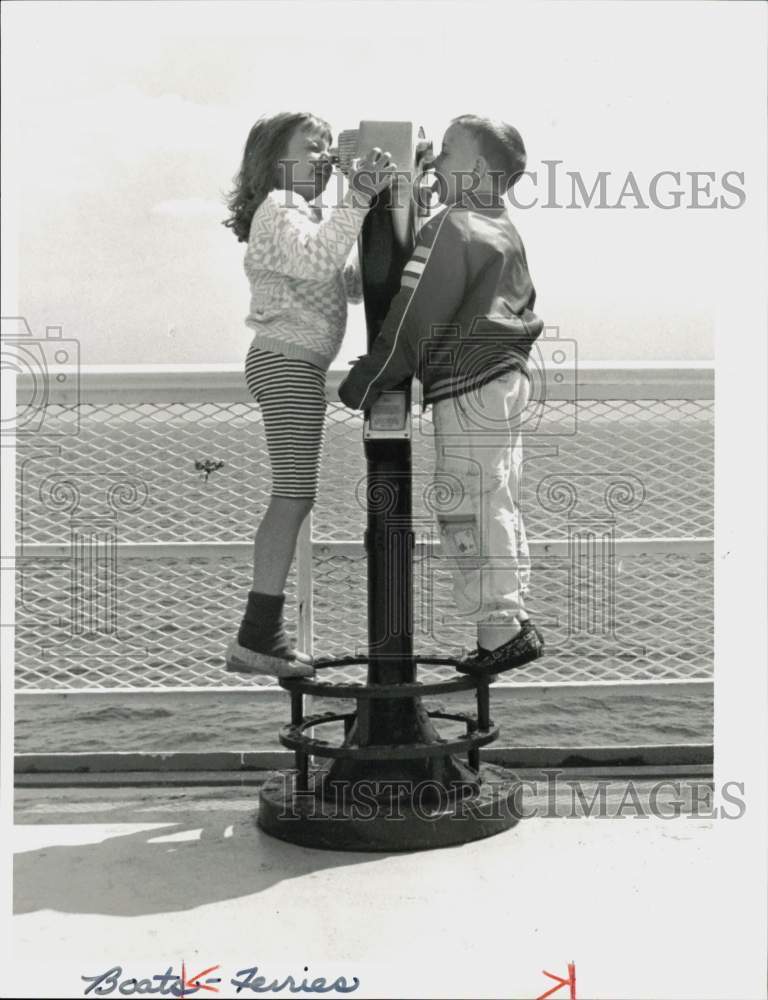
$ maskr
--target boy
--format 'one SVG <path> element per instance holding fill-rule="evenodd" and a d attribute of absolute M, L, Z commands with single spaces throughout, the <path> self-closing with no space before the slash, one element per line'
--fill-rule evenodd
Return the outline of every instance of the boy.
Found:
<path fill-rule="evenodd" d="M 489 675 L 520 666 L 542 655 L 543 639 L 526 614 L 523 600 L 529 573 L 529 556 L 518 502 L 521 453 L 519 426 L 531 390 L 525 361 L 544 324 L 532 311 L 536 300 L 522 243 L 501 197 L 523 174 L 527 156 L 520 134 L 510 125 L 467 114 L 452 121 L 433 166 L 443 211 L 423 227 L 388 314 L 371 352 L 358 360 L 338 391 L 341 400 L 353 409 L 369 409 L 380 393 L 416 373 L 422 383 L 424 404 L 433 406 L 437 482 L 448 489 L 449 501 L 436 510 L 442 546 L 451 561 L 457 610 L 477 623 L 477 652 L 463 659 L 460 671 Z"/>

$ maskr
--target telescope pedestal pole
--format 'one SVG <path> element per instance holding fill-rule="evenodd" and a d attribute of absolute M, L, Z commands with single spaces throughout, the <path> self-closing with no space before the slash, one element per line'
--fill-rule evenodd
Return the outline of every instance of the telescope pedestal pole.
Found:
<path fill-rule="evenodd" d="M 413 648 L 413 547 L 411 483 L 411 445 L 409 440 L 384 440 L 366 441 L 368 465 L 368 521 L 365 539 L 368 573 L 369 662 L 367 684 L 372 685 L 398 685 L 414 683 L 416 676 Z M 430 798 L 428 785 L 435 785 L 452 795 L 477 791 L 477 779 L 468 766 L 451 756 L 394 760 L 338 760 L 332 765 L 324 782 L 324 794 L 332 796 L 335 785 L 357 781 L 409 783 L 424 798 Z M 420 698 L 374 699 L 368 700 L 347 738 L 349 745 L 416 745 L 439 741 L 440 737 Z"/>

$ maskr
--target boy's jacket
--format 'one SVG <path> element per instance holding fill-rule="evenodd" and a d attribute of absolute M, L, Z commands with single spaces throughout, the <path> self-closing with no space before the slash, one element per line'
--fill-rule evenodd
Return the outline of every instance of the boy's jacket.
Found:
<path fill-rule="evenodd" d="M 370 353 L 357 360 L 338 392 L 344 404 L 356 409 L 368 409 L 382 391 L 401 383 L 415 373 L 422 383 L 424 405 L 463 394 L 517 367 L 525 371 L 532 345 L 543 329 L 543 322 L 534 314 L 535 292 L 528 270 L 524 247 L 504 204 L 500 201 L 494 207 L 454 206 L 447 208 L 421 228 L 412 257 L 404 269 L 399 290 Z"/>

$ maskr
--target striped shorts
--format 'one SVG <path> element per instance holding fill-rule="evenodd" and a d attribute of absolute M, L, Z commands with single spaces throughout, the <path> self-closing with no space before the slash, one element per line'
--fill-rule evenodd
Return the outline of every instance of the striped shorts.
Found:
<path fill-rule="evenodd" d="M 326 375 L 324 370 L 311 363 L 251 347 L 246 358 L 245 376 L 249 391 L 261 408 L 272 474 L 272 496 L 294 499 L 315 499 L 318 489 L 319 471 L 324 432 L 326 405 L 325 385 Z"/>

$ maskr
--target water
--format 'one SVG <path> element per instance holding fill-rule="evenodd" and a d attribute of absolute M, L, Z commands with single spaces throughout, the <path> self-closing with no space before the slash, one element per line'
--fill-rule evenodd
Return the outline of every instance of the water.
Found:
<path fill-rule="evenodd" d="M 286 693 L 269 691 L 243 697 L 242 702 L 212 693 L 203 700 L 169 694 L 156 697 L 157 704 L 132 704 L 133 696 L 109 697 L 90 702 L 40 703 L 34 698 L 17 698 L 16 715 L 16 750 L 27 753 L 136 751 L 167 752 L 244 751 L 281 749 L 276 733 L 291 717 Z M 492 718 L 502 728 L 498 746 L 563 746 L 638 745 L 668 743 L 704 743 L 712 741 L 712 692 L 695 687 L 683 694 L 656 691 L 641 698 L 619 694 L 569 693 L 566 700 L 556 700 L 545 690 L 520 702 L 514 691 L 491 689 Z M 429 707 L 458 711 L 472 711 L 474 700 L 459 695 L 439 700 L 425 699 Z M 349 711 L 349 703 L 322 700 L 321 710 Z M 341 741 L 341 726 L 324 731 L 322 737 Z M 442 723 L 439 727 L 442 735 L 452 736 L 452 725 Z"/>

